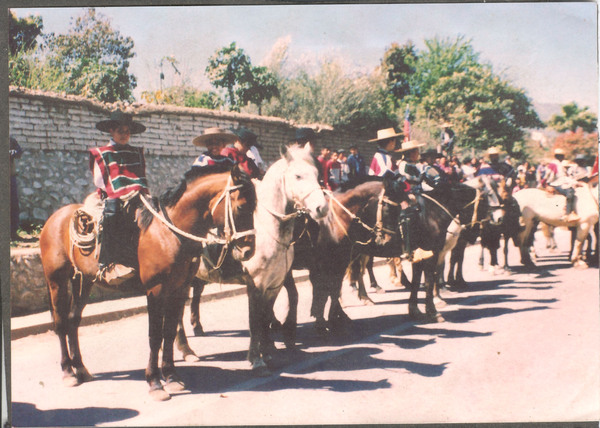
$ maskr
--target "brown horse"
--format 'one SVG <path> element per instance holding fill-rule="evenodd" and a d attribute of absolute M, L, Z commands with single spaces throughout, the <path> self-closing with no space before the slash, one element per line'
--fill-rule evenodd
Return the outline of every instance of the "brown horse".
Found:
<path fill-rule="evenodd" d="M 159 200 L 161 215 L 150 204 L 136 209 L 137 235 L 136 243 L 138 277 L 125 283 L 146 293 L 149 324 L 150 357 L 145 373 L 152 397 L 157 400 L 168 400 L 170 396 L 161 383 L 162 377 L 168 390 L 175 391 L 183 389 L 183 384 L 176 373 L 173 360 L 173 343 L 177 327 L 189 290 L 189 282 L 196 272 L 202 247 L 209 229 L 216 227 L 224 231 L 226 244 L 234 246 L 232 253 L 240 260 L 250 258 L 254 252 L 253 219 L 252 213 L 257 205 L 254 186 L 247 175 L 236 166 L 229 172 L 199 174 L 195 169 L 188 171 L 178 187 L 168 190 Z M 51 309 L 61 349 L 61 365 L 64 383 L 71 387 L 94 378 L 83 365 L 78 339 L 78 326 L 92 286 L 97 283 L 96 276 L 99 267 L 93 250 L 74 247 L 71 240 L 72 215 L 81 205 L 73 204 L 61 208 L 48 219 L 40 235 L 41 258 L 50 296 Z M 158 356 L 161 345 L 163 352 L 161 370 L 158 365 Z"/>

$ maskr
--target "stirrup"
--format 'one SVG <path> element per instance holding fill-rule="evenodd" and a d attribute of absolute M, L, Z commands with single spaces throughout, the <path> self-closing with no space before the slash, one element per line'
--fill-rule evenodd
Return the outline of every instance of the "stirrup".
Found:
<path fill-rule="evenodd" d="M 110 286 L 117 286 L 123 283 L 132 278 L 136 275 L 136 271 L 132 268 L 121 264 L 112 263 L 106 266 L 102 266 L 99 270 L 96 276 L 96 280 L 103 282 Z"/>
<path fill-rule="evenodd" d="M 412 253 L 410 258 L 413 263 L 419 262 L 423 260 L 427 259 L 433 256 L 433 252 L 429 250 L 424 250 L 420 248 L 418 248 Z"/>

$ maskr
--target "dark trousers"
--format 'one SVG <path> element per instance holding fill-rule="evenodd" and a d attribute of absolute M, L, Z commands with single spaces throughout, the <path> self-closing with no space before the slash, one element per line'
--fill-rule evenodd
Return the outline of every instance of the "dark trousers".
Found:
<path fill-rule="evenodd" d="M 574 211 L 574 205 L 575 189 L 573 188 L 566 188 L 566 189 L 559 186 L 555 187 L 553 186 L 559 193 L 566 197 L 566 214 L 568 214 Z"/>

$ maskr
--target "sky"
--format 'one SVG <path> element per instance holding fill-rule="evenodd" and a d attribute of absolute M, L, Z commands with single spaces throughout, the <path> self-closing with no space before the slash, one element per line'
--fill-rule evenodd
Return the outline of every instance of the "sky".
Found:
<path fill-rule="evenodd" d="M 132 59 L 130 70 L 139 80 L 134 94 L 138 99 L 142 90 L 154 90 L 160 87 L 160 62 L 163 57 L 172 55 L 178 60 L 182 76 L 197 87 L 209 90 L 209 84 L 204 73 L 209 57 L 233 41 L 248 54 L 254 66 L 263 64 L 275 45 L 287 40 L 289 65 L 308 63 L 328 58 L 340 59 L 349 72 L 370 72 L 379 64 L 387 47 L 395 42 L 401 44 L 412 41 L 419 51 L 425 49 L 425 40 L 435 38 L 454 40 L 459 35 L 470 42 L 482 61 L 491 63 L 495 72 L 500 73 L 518 87 L 523 88 L 534 103 L 566 104 L 573 101 L 598 113 L 597 6 L 595 2 L 557 3 L 405 4 L 297 5 L 253 6 L 194 6 L 97 8 L 98 12 L 110 18 L 114 28 L 134 40 L 136 56 Z M 41 8 L 37 9 L 12 9 L 20 17 L 39 13 L 43 18 L 45 32 L 67 33 L 72 17 L 82 13 L 80 8 Z M 165 84 L 177 83 L 181 77 L 173 73 L 169 65 L 164 65 Z"/>

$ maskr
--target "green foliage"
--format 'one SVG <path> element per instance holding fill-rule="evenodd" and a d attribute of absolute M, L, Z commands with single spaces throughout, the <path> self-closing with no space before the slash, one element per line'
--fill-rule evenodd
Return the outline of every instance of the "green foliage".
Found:
<path fill-rule="evenodd" d="M 335 127 L 356 130 L 372 130 L 396 125 L 394 119 L 388 112 L 386 101 L 385 81 L 377 75 L 352 77 L 345 74 L 342 66 L 338 63 L 330 60 L 323 63 L 316 74 L 310 75 L 305 69 L 298 70 L 294 76 L 280 79 L 280 97 L 265 107 L 266 114 L 271 114 L 290 119 L 300 123 L 322 123 L 331 125 Z"/>
<path fill-rule="evenodd" d="M 189 86 L 181 85 L 165 88 L 164 90 L 150 91 L 144 91 L 141 95 L 146 102 L 156 104 L 168 104 L 188 107 L 213 109 L 218 109 L 223 106 L 223 102 L 215 92 L 209 91 L 202 91 Z"/>
<path fill-rule="evenodd" d="M 404 97 L 410 94 L 411 88 L 409 83 L 411 76 L 415 73 L 416 69 L 417 56 L 414 44 L 410 41 L 401 46 L 396 43 L 394 43 L 387 49 L 381 62 L 381 70 L 385 76 L 387 89 L 391 96 L 390 98 L 395 108 L 399 108 Z"/>
<path fill-rule="evenodd" d="M 108 18 L 96 13 L 95 8 L 88 8 L 81 16 L 77 17 L 68 33 L 63 35 L 46 34 L 45 51 L 48 64 L 60 71 L 60 80 L 58 89 L 67 93 L 81 95 L 94 98 L 106 102 L 113 102 L 121 100 L 133 101 L 132 91 L 137 85 L 135 77 L 128 73 L 129 60 L 135 55 L 133 51 L 134 44 L 132 38 L 122 36 L 119 32 L 113 29 Z"/>
<path fill-rule="evenodd" d="M 574 132 L 579 128 L 588 133 L 594 132 L 597 128 L 597 116 L 590 111 L 588 106 L 580 109 L 576 103 L 574 102 L 562 106 L 562 115 L 553 115 L 547 125 L 559 132 L 571 131 Z"/>
<path fill-rule="evenodd" d="M 426 41 L 427 51 L 419 53 L 414 73 L 410 78 L 411 95 L 404 98 L 416 112 L 416 120 L 413 126 L 421 128 L 427 137 L 425 142 L 436 144 L 440 133 L 439 124 L 444 121 L 452 122 L 457 140 L 456 147 L 459 152 L 467 148 L 483 150 L 493 146 L 501 147 L 512 156 L 523 156 L 525 128 L 537 128 L 543 126 L 530 101 L 523 90 L 515 87 L 498 75 L 494 73 L 491 66 L 478 62 L 478 55 L 469 44 L 460 37 L 453 41 L 440 41 L 436 39 Z"/>
<path fill-rule="evenodd" d="M 258 106 L 260 115 L 262 104 L 266 101 L 278 96 L 277 78 L 265 67 L 253 67 L 250 59 L 245 53 L 243 49 L 238 49 L 234 41 L 230 45 L 219 50 L 209 59 L 209 63 L 206 69 L 206 73 L 213 86 L 225 89 L 227 93 L 227 104 L 232 111 L 239 111 L 248 104 L 252 103 Z"/>
<path fill-rule="evenodd" d="M 9 11 L 9 53 L 11 56 L 15 56 L 19 53 L 31 50 L 37 46 L 37 42 L 36 38 L 42 33 L 43 27 L 43 21 L 41 17 L 37 16 L 30 16 L 23 18 L 17 18 L 12 11 Z"/>

